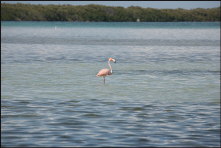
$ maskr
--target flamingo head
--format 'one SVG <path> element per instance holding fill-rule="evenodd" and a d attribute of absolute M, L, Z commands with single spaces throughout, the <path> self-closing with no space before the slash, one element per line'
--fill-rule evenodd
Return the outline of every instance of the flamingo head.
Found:
<path fill-rule="evenodd" d="M 112 58 L 109 58 L 109 61 L 114 61 L 112 62 L 116 63 L 116 60 Z"/>

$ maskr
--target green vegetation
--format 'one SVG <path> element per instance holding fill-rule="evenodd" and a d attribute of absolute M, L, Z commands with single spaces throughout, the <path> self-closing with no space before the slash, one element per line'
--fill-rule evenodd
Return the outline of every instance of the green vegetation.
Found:
<path fill-rule="evenodd" d="M 215 8 L 205 9 L 199 8 L 190 10 L 182 9 L 158 9 L 148 8 L 134 7 L 134 6 L 126 8 L 122 7 L 115 7 L 99 5 L 87 5 L 83 6 L 63 5 L 41 5 L 23 4 L 17 3 L 19 4 L 11 4 L 1 3 L 1 21 L 92 21 L 115 22 L 133 22 L 138 20 L 138 19 L 142 22 L 168 22 L 191 21 L 220 21 L 220 7 Z"/>

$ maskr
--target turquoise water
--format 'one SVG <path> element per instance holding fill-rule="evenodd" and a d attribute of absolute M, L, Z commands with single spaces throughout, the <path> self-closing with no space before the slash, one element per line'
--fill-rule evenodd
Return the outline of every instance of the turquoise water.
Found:
<path fill-rule="evenodd" d="M 64 28 L 65 27 L 78 27 L 83 28 L 81 27 L 92 28 L 99 28 L 103 27 L 105 28 L 110 27 L 110 28 L 114 27 L 119 28 L 137 28 L 135 29 L 144 28 L 187 28 L 191 29 L 196 28 L 196 29 L 201 28 L 214 28 L 219 29 L 220 27 L 220 22 L 175 22 L 177 23 L 171 22 L 138 22 L 140 23 L 134 22 L 47 22 L 25 21 L 20 22 L 14 21 L 2 21 L 2 26 L 8 26 L 13 27 L 11 26 L 18 27 L 51 27 L 55 26 Z"/>
<path fill-rule="evenodd" d="M 2 146 L 123 146 L 220 146 L 220 30 L 219 23 L 199 23 L 195 22 L 179 23 L 110 23 L 88 22 L 84 23 L 58 22 L 1 22 L 1 128 L 1 140 Z M 108 68 L 107 61 L 109 57 L 115 58 L 118 63 L 112 63 L 113 75 L 107 77 L 105 86 L 102 79 L 95 76 L 101 68 Z"/>

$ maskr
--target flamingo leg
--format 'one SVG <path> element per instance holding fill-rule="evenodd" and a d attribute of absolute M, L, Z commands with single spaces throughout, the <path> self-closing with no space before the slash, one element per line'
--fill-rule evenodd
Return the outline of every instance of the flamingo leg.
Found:
<path fill-rule="evenodd" d="M 104 79 L 104 85 L 105 83 L 105 76 L 103 77 Z"/>

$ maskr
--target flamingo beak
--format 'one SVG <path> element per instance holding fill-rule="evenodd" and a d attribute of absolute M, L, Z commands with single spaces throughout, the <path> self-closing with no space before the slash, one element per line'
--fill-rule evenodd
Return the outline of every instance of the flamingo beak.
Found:
<path fill-rule="evenodd" d="M 116 60 L 114 59 L 111 60 L 115 63 L 116 63 Z"/>

